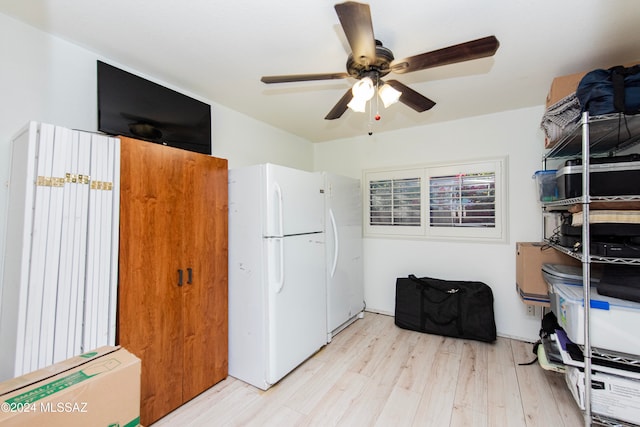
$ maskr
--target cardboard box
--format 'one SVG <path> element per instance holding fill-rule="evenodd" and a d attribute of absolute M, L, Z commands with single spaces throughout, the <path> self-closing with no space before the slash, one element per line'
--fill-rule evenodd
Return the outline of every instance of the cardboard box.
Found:
<path fill-rule="evenodd" d="M 550 304 L 550 300 L 548 290 L 548 286 L 542 275 L 541 267 L 545 263 L 581 266 L 580 261 L 550 247 L 545 242 L 516 242 L 516 289 L 522 300 L 525 304 L 532 305 L 536 305 L 548 307 Z"/>
<path fill-rule="evenodd" d="M 554 104 L 573 93 L 575 93 L 582 78 L 586 75 L 587 71 L 581 72 L 554 78 L 551 84 L 551 86 L 546 98 L 546 107 L 547 109 Z M 545 149 L 549 149 L 556 145 L 560 138 L 551 140 L 545 136 L 544 145 Z"/>
<path fill-rule="evenodd" d="M 563 76 L 560 76 L 553 79 L 549 92 L 546 98 L 546 107 L 548 108 L 562 99 L 575 92 L 581 80 L 590 70 Z"/>
<path fill-rule="evenodd" d="M 635 379 L 600 372 L 592 371 L 591 382 L 591 413 L 630 423 L 637 423 L 640 418 L 640 381 Z M 577 367 L 566 366 L 565 379 L 569 389 L 581 410 L 585 410 L 585 375 Z"/>
<path fill-rule="evenodd" d="M 90 426 L 101 427 L 133 427 L 139 425 L 140 403 L 140 382 L 141 364 L 139 359 L 124 348 L 109 346 L 105 346 L 93 351 L 50 366 L 46 368 L 0 383 L 0 427 L 37 427 L 41 426 L 54 427 Z"/>

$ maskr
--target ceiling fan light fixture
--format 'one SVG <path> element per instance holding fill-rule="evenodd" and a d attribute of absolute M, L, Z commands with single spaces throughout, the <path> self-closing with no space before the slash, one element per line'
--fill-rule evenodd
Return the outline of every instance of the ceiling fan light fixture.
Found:
<path fill-rule="evenodd" d="M 402 93 L 394 88 L 390 85 L 385 83 L 379 90 L 378 93 L 380 97 L 383 102 L 385 109 L 397 102 L 402 94 Z"/>
<path fill-rule="evenodd" d="M 370 77 L 364 77 L 355 83 L 352 88 L 352 93 L 355 98 L 365 101 L 365 102 L 369 100 L 373 97 L 375 93 L 374 84 Z"/>
<path fill-rule="evenodd" d="M 366 110 L 366 105 L 367 101 L 366 99 L 362 99 L 355 96 L 354 96 L 350 102 L 347 105 L 352 111 L 357 112 L 365 112 Z"/>

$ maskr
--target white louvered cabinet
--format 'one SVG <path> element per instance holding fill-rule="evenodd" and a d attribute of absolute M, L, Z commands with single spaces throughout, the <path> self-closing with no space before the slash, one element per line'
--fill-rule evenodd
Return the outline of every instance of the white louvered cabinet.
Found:
<path fill-rule="evenodd" d="M 31 122 L 13 138 L 5 255 L 0 313 L 0 380 L 22 375 L 103 345 L 115 344 L 115 331 L 118 242 L 119 170 L 119 139 L 37 122 Z"/>

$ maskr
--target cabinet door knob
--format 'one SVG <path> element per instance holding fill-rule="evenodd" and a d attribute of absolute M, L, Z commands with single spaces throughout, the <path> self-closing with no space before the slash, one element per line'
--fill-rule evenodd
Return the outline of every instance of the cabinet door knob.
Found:
<path fill-rule="evenodd" d="M 192 268 L 187 268 L 187 284 L 192 284 L 193 275 L 193 271 Z"/>
<path fill-rule="evenodd" d="M 183 284 L 183 271 L 184 270 L 180 269 L 178 271 L 178 286 L 182 286 Z"/>

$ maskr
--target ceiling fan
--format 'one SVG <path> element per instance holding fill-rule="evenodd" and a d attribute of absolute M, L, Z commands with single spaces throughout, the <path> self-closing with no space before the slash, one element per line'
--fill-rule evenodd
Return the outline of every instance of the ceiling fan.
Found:
<path fill-rule="evenodd" d="M 398 100 L 418 112 L 429 111 L 436 103 L 396 80 L 380 80 L 391 72 L 400 74 L 491 56 L 498 50 L 499 43 L 494 35 L 405 58 L 397 61 L 392 52 L 379 41 L 374 38 L 372 22 L 369 5 L 350 1 L 334 5 L 335 9 L 352 51 L 348 56 L 345 73 L 334 73 L 264 76 L 260 80 L 266 84 L 320 80 L 340 79 L 352 77 L 360 81 L 367 78 L 371 79 L 376 88 L 382 88 L 388 85 L 400 93 Z M 351 87 L 324 118 L 331 120 L 341 117 L 355 97 Z"/>

